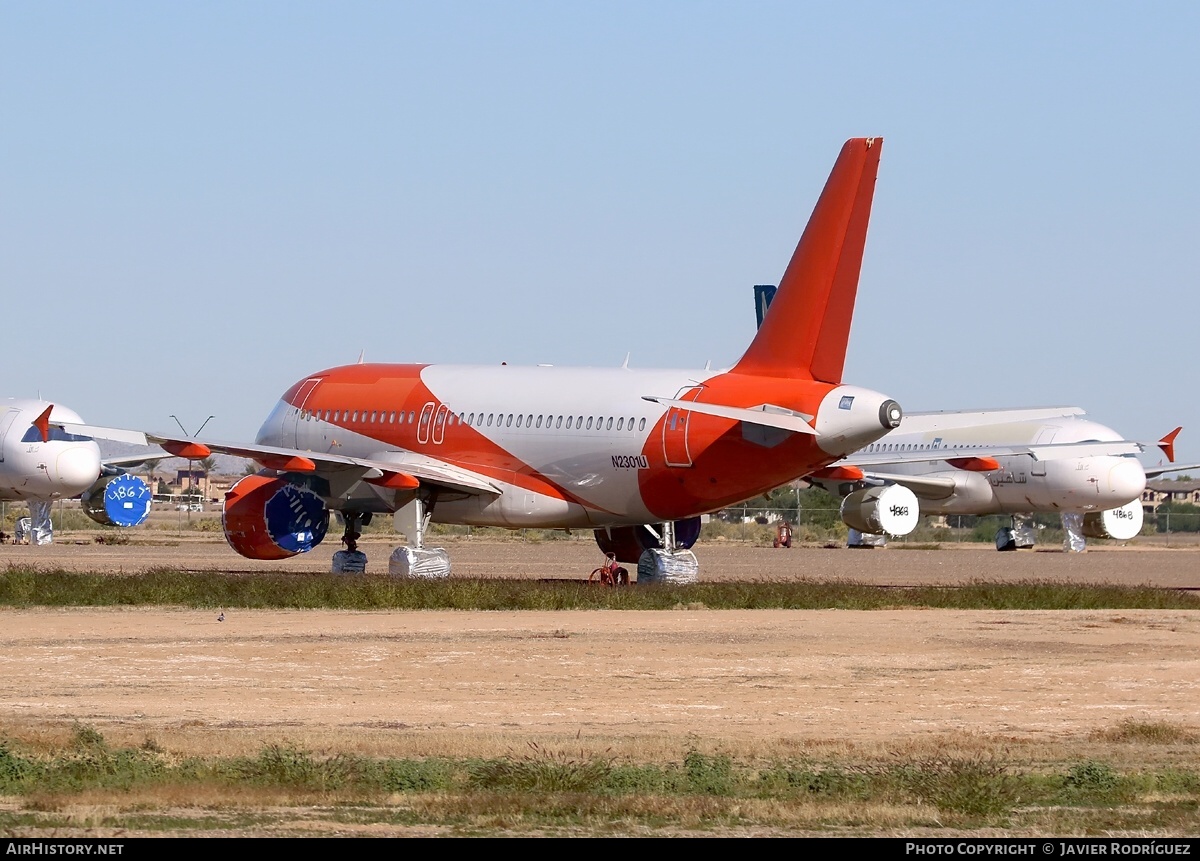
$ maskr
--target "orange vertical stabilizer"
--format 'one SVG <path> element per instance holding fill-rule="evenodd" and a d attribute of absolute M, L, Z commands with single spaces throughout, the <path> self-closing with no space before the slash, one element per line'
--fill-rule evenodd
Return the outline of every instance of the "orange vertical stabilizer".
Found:
<path fill-rule="evenodd" d="M 841 381 L 883 138 L 857 138 L 848 140 L 841 151 L 781 281 L 770 309 L 749 348 L 732 370 L 737 373 L 768 376 L 807 377 L 834 384 Z"/>

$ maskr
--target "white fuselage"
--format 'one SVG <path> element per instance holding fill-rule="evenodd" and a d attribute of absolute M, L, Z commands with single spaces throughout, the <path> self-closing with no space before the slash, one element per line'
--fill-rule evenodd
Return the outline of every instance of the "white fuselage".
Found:
<path fill-rule="evenodd" d="M 891 474 L 952 479 L 955 491 L 942 499 L 918 491 L 922 514 L 974 514 L 1052 512 L 1085 512 L 1114 509 L 1140 498 L 1147 480 L 1143 468 L 1134 455 L 1088 454 L 1037 460 L 1025 454 L 992 455 L 1001 467 L 991 471 L 971 471 L 953 467 L 944 460 L 910 461 L 873 468 Z M 1085 418 L 1079 410 L 1057 416 L 1038 415 L 1044 411 L 1030 410 L 1025 417 L 1014 411 L 919 413 L 905 416 L 900 427 L 881 440 L 866 447 L 861 454 L 871 456 L 951 449 L 970 451 L 977 448 L 986 456 L 988 447 L 1061 445 L 1065 443 L 1122 441 L 1123 437 L 1109 428 Z"/>
<path fill-rule="evenodd" d="M 41 433 L 31 425 L 51 404 L 47 401 L 27 399 L 7 399 L 0 402 L 0 500 L 51 500 L 78 496 L 96 481 L 101 472 L 101 455 L 97 443 L 92 439 L 67 433 L 57 427 L 50 427 L 50 441 L 43 441 Z M 80 416 L 56 403 L 51 414 L 51 421 L 63 423 L 81 423 Z"/>

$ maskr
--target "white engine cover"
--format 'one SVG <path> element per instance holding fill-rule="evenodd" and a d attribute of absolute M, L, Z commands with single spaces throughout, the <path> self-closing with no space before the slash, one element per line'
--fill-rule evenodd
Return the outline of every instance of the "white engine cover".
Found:
<path fill-rule="evenodd" d="M 848 495 L 843 501 L 841 507 L 841 518 L 847 525 L 864 533 L 875 534 L 881 533 L 894 536 L 906 535 L 915 529 L 920 515 L 918 499 L 912 491 L 901 485 L 887 485 L 857 491 Z"/>
<path fill-rule="evenodd" d="M 1121 507 L 1098 512 L 1091 512 L 1084 515 L 1083 532 L 1088 538 L 1109 538 L 1119 540 L 1128 540 L 1134 538 L 1141 532 L 1144 516 L 1140 500 L 1134 500 Z"/>

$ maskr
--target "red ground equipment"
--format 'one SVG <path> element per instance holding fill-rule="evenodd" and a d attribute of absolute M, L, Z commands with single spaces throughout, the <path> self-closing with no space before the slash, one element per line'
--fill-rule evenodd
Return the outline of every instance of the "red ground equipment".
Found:
<path fill-rule="evenodd" d="M 626 568 L 620 566 L 614 553 L 607 553 L 605 563 L 593 571 L 589 577 L 589 582 L 597 582 L 603 585 L 613 586 L 628 585 L 630 581 L 629 574 Z"/>

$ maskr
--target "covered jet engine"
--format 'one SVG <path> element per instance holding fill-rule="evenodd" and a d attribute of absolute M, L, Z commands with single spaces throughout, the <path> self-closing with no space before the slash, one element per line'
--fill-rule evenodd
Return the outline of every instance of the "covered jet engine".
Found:
<path fill-rule="evenodd" d="M 646 549 L 662 549 L 662 542 L 645 526 L 632 526 L 630 527 L 616 527 L 594 530 L 595 539 L 602 552 L 614 554 L 618 561 L 637 564 Z M 699 537 L 701 529 L 701 521 L 700 516 L 674 522 L 675 536 L 677 549 L 690 549 Z"/>
<path fill-rule="evenodd" d="M 845 497 L 841 505 L 841 519 L 850 527 L 866 534 L 885 534 L 895 536 L 906 535 L 916 527 L 920 514 L 918 501 L 914 493 L 906 487 L 894 484 L 867 488 L 854 492 Z"/>
<path fill-rule="evenodd" d="M 329 523 L 329 512 L 322 498 L 307 487 L 274 476 L 258 474 L 242 478 L 226 493 L 222 515 L 222 523 L 226 540 L 235 551 L 247 558 L 267 560 L 283 559 L 311 550 L 324 539 Z"/>
<path fill-rule="evenodd" d="M 1103 538 L 1121 540 L 1128 540 L 1134 538 L 1141 532 L 1144 516 L 1140 500 L 1134 500 L 1121 507 L 1097 512 L 1089 512 L 1084 515 L 1082 531 L 1085 536 L 1092 538 Z"/>
<path fill-rule="evenodd" d="M 130 527 L 140 525 L 148 516 L 152 500 L 152 494 L 147 484 L 139 477 L 127 474 L 103 475 L 89 488 L 81 494 L 81 507 L 85 514 L 94 521 L 107 526 Z"/>

